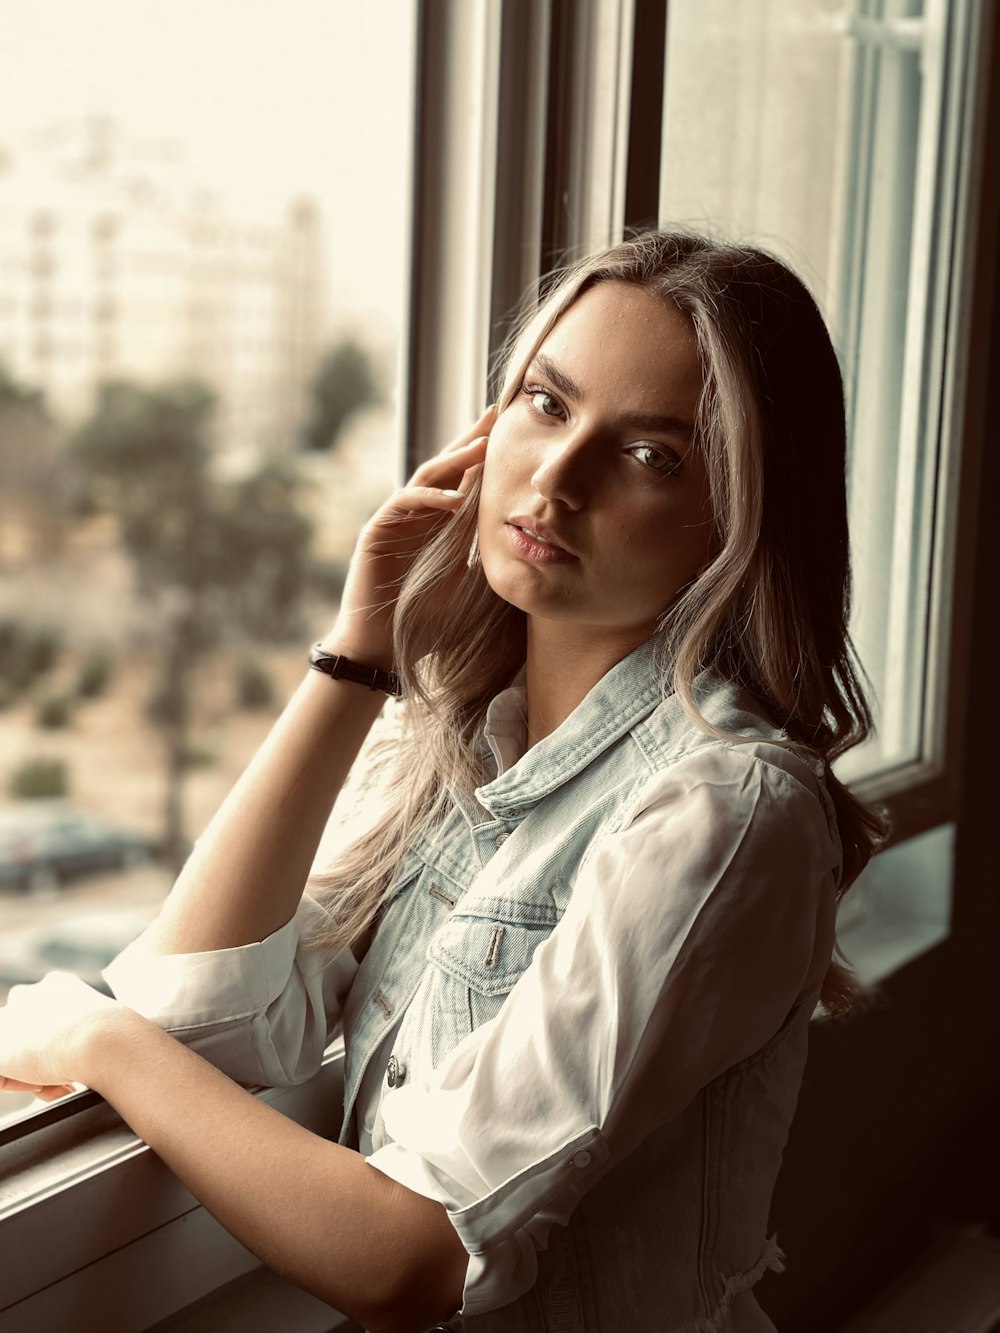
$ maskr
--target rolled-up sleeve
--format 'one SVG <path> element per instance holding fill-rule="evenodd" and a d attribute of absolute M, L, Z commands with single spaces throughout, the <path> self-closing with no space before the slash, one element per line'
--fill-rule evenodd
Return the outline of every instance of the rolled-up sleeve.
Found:
<path fill-rule="evenodd" d="M 141 934 L 102 973 L 116 998 L 171 1033 L 238 1082 L 247 1086 L 288 1086 L 305 1081 L 318 1070 L 325 1047 L 341 1031 L 343 1007 L 359 966 L 349 946 L 336 951 L 303 952 L 299 944 L 322 909 L 306 894 L 290 921 L 260 942 L 222 950 L 166 955 L 150 953 Z"/>
<path fill-rule="evenodd" d="M 552 1222 L 564 1223 L 585 1191 L 659 1126 L 675 1116 L 716 1076 L 762 1047 L 780 1028 L 796 1001 L 820 983 L 830 961 L 840 850 L 825 794 L 810 766 L 773 746 L 708 746 L 649 781 L 622 828 L 594 843 L 563 916 L 512 989 L 500 1013 L 457 1045 L 428 1081 L 410 1083 L 386 1092 L 381 1109 L 386 1142 L 365 1160 L 385 1174 L 443 1205 L 470 1256 L 461 1314 L 477 1314 L 507 1304 L 535 1281 L 537 1244 Z"/>

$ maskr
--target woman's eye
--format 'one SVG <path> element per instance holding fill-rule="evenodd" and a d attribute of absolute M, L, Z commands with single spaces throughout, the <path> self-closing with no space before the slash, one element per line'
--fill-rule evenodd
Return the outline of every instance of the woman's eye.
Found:
<path fill-rule="evenodd" d="M 560 408 L 558 401 L 551 393 L 537 386 L 531 386 L 525 385 L 524 392 L 531 401 L 534 408 L 542 414 L 553 416 L 559 414 Z M 543 405 L 546 401 L 555 407 L 555 412 L 551 411 Z M 542 399 L 542 406 L 538 401 Z"/>
<path fill-rule="evenodd" d="M 680 460 L 674 453 L 650 444 L 643 444 L 632 447 L 632 454 L 653 470 L 665 474 L 673 474 L 680 470 Z"/>

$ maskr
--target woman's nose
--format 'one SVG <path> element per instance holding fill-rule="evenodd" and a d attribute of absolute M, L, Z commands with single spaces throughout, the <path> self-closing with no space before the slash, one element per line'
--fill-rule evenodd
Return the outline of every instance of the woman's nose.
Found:
<path fill-rule="evenodd" d="M 579 441 L 566 440 L 558 444 L 550 444 L 540 458 L 531 479 L 532 488 L 546 500 L 561 503 L 571 509 L 579 509 L 585 504 L 589 482 L 587 461 L 582 453 Z"/>

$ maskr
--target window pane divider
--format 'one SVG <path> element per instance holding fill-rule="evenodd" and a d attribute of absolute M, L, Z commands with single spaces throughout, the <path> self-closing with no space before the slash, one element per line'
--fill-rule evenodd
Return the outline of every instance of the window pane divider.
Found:
<path fill-rule="evenodd" d="M 834 18 L 834 26 L 836 30 L 864 45 L 887 47 L 906 52 L 919 52 L 923 44 L 926 30 L 924 17 L 881 17 L 867 16 L 845 10 Z"/>

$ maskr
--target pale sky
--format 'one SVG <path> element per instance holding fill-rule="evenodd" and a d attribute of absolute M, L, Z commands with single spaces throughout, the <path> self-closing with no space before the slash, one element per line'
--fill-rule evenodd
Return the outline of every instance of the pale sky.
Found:
<path fill-rule="evenodd" d="M 33 130 L 94 115 L 110 115 L 128 138 L 173 141 L 181 147 L 191 181 L 215 190 L 226 213 L 237 221 L 277 220 L 290 196 L 307 192 L 318 201 L 327 223 L 333 312 L 370 313 L 378 324 L 396 325 L 404 274 L 412 70 L 412 34 L 415 0 L 0 0 L 0 144 L 14 142 Z"/>

